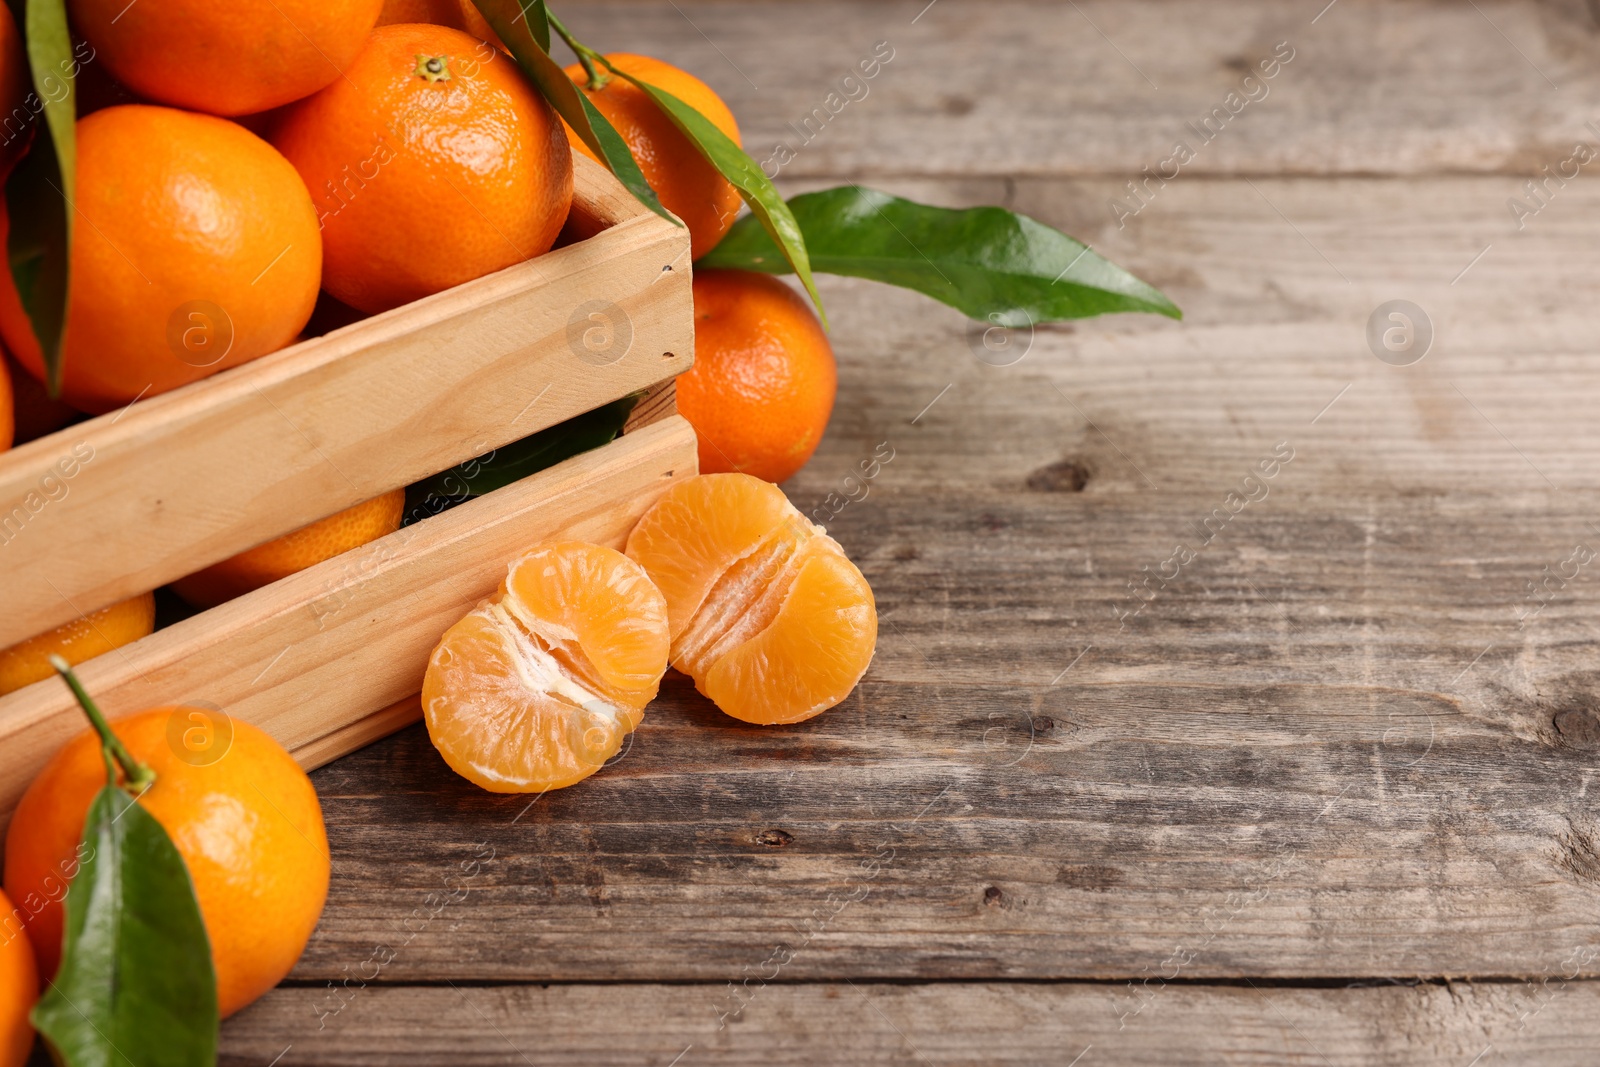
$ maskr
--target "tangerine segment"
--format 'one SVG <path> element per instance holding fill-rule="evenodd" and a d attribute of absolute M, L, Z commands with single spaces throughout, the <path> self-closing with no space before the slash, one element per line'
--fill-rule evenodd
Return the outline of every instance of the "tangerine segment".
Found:
<path fill-rule="evenodd" d="M 447 631 L 430 657 L 421 699 L 431 740 L 453 770 L 489 791 L 537 792 L 569 786 L 594 773 L 620 749 L 624 737 L 638 726 L 667 666 L 669 646 L 667 605 L 639 565 L 613 549 L 571 541 L 542 544 L 510 565 L 500 595 L 481 604 Z"/>
<path fill-rule="evenodd" d="M 798 514 L 778 487 L 749 475 L 733 473 L 685 479 L 670 490 L 641 519 L 628 538 L 627 555 L 642 564 L 666 599 L 674 646 L 699 609 L 713 585 L 736 561 L 748 556 L 790 516 Z"/>
<path fill-rule="evenodd" d="M 812 717 L 844 700 L 865 673 L 876 647 L 877 617 L 871 588 L 837 542 L 798 513 L 775 485 L 744 474 L 702 475 L 675 485 L 643 516 L 629 539 L 627 551 L 664 590 L 671 624 L 673 665 L 694 679 L 697 689 L 731 717 L 758 724 L 794 723 Z"/>
<path fill-rule="evenodd" d="M 696 685 L 722 710 L 746 721 L 771 724 L 801 722 L 841 702 L 854 688 L 871 661 L 877 634 L 877 617 L 871 589 L 857 567 L 839 551 L 813 551 L 801 567 L 772 623 L 716 660 Z"/>

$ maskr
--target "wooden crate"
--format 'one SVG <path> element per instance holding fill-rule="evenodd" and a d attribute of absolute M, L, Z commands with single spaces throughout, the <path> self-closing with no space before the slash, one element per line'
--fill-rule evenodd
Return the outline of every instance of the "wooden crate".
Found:
<path fill-rule="evenodd" d="M 173 702 L 212 705 L 268 731 L 309 767 L 321 764 L 414 720 L 426 657 L 444 629 L 497 586 L 510 559 L 538 540 L 560 534 L 618 546 L 640 514 L 672 481 L 696 471 L 695 436 L 673 407 L 670 381 L 693 361 L 688 233 L 645 210 L 600 166 L 576 155 L 576 194 L 565 247 L 438 295 L 340 329 L 170 393 L 150 398 L 0 454 L 0 648 L 157 586 L 320 518 L 637 391 L 649 390 L 619 440 L 174 625 L 80 666 L 79 675 L 110 716 Z M 50 679 L 0 698 L 0 826 L 43 761 L 85 724 L 61 681 Z M 594 354 L 591 313 L 625 324 Z"/>

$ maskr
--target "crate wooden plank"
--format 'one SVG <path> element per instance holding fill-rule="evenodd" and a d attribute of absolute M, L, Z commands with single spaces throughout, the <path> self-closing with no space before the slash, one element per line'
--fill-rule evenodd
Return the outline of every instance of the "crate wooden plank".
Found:
<path fill-rule="evenodd" d="M 31 636 L 116 600 L 148 590 L 290 530 L 677 374 L 693 360 L 686 231 L 636 206 L 604 170 L 581 156 L 577 159 L 578 215 L 588 227 L 610 225 L 593 238 L 298 345 L 174 392 L 143 400 L 0 455 L 0 647 Z"/>
<path fill-rule="evenodd" d="M 109 716 L 165 704 L 203 702 L 263 728 L 314 766 L 409 721 L 393 706 L 419 691 L 428 654 L 444 630 L 502 581 L 508 561 L 539 541 L 558 534 L 619 547 L 637 518 L 673 479 L 695 473 L 694 431 L 674 415 L 564 463 L 157 632 L 125 648 L 84 663 L 78 673 Z M 84 723 L 60 681 L 47 679 L 0 699 L 0 820 L 5 820 L 33 773 Z"/>

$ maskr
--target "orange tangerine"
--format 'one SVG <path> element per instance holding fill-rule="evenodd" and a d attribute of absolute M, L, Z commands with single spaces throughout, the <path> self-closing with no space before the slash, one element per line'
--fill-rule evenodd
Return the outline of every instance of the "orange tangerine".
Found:
<path fill-rule="evenodd" d="M 245 551 L 172 583 L 173 590 L 195 607 L 207 608 L 261 587 L 397 530 L 403 517 L 405 489 L 399 488 Z"/>
<path fill-rule="evenodd" d="M 79 412 L 60 401 L 50 397 L 43 383 L 20 367 L 8 354 L 0 359 L 5 365 L 5 377 L 8 381 L 0 384 L 0 392 L 9 392 L 14 434 L 11 444 L 20 444 L 46 435 L 60 429 L 81 417 Z M 4 294 L 0 292 L 0 300 L 4 300 Z"/>
<path fill-rule="evenodd" d="M 12 445 L 15 433 L 15 392 L 10 367 L 10 361 L 6 360 L 5 372 L 0 374 L 0 451 L 9 449 Z"/>
<path fill-rule="evenodd" d="M 29 106 L 32 87 L 29 63 L 24 50 L 23 37 L 8 5 L 0 14 L 0 180 L 4 179 L 29 148 L 33 131 L 34 108 Z M 77 69 L 79 65 L 73 60 L 67 60 L 62 71 L 63 75 Z M 38 104 L 36 97 L 31 103 Z"/>
<path fill-rule="evenodd" d="M 277 350 L 295 339 L 315 308 L 322 262 L 322 242 L 313 201 L 298 173 L 272 146 L 235 122 L 171 108 L 135 104 L 99 109 L 77 122 L 74 225 L 70 249 L 71 285 L 63 347 L 62 399 L 76 409 L 100 414 L 178 387 Z M 10 353 L 31 374 L 44 381 L 44 359 L 10 271 L 0 272 L 0 332 Z"/>
<path fill-rule="evenodd" d="M 791 477 L 810 459 L 826 431 L 837 391 L 837 369 L 833 350 L 817 316 L 803 297 L 774 276 L 737 270 L 695 270 L 692 286 L 695 322 L 695 358 L 693 366 L 676 380 L 678 410 L 696 430 L 699 446 L 699 468 L 702 473 L 742 472 L 776 483 Z"/>
<path fill-rule="evenodd" d="M 131 643 L 153 632 L 155 611 L 153 594 L 147 592 L 98 610 L 44 634 L 36 636 L 0 651 L 0 696 L 55 674 L 49 662 L 50 655 L 60 655 L 72 666 Z"/>
<path fill-rule="evenodd" d="M 156 777 L 137 801 L 165 828 L 187 867 L 208 934 L 217 978 L 219 1011 L 226 1017 L 276 985 L 296 962 L 319 918 L 329 882 L 330 862 L 321 810 L 313 784 L 287 751 L 259 728 L 216 711 L 189 707 L 159 707 L 114 720 L 110 728 L 135 759 L 149 767 Z M 76 875 L 85 818 L 92 800 L 108 779 L 98 734 L 88 729 L 67 743 L 38 774 L 18 802 L 5 842 L 4 886 L 22 912 L 43 978 L 52 979 L 60 963 L 65 914 L 59 886 Z"/>
<path fill-rule="evenodd" d="M 68 0 L 72 22 L 116 78 L 143 97 L 176 106 L 228 116 L 258 112 L 299 99 L 335 80 L 346 70 L 378 18 L 383 0 L 230 0 L 225 4 L 202 0 L 157 0 L 131 4 L 124 0 Z"/>
<path fill-rule="evenodd" d="M 481 40 L 503 47 L 485 18 L 477 9 L 472 0 L 385 0 L 377 24 L 427 23 L 445 26 L 465 32 Z"/>
<path fill-rule="evenodd" d="M 836 542 L 799 513 L 776 486 L 748 474 L 724 473 L 696 476 L 675 484 L 642 518 L 629 537 L 626 554 L 641 565 L 665 597 L 669 617 L 672 665 L 693 679 L 698 690 L 729 715 L 751 723 L 772 724 L 801 722 L 839 703 L 853 690 L 871 662 L 877 634 L 877 615 L 870 585 Z"/>
<path fill-rule="evenodd" d="M 310 189 L 324 227 L 324 288 L 341 302 L 370 313 L 384 311 L 540 255 L 551 248 L 568 214 L 573 190 L 571 155 L 557 115 L 505 54 L 466 33 L 436 24 L 396 24 L 378 27 L 341 78 L 286 111 L 277 124 L 272 141 L 295 166 Z"/>
<path fill-rule="evenodd" d="M 742 204 L 738 191 L 701 153 L 641 88 L 601 68 L 602 87 L 594 90 L 581 63 L 566 67 L 566 72 L 622 137 L 661 204 L 683 221 L 691 236 L 691 259 L 697 259 L 713 249 L 733 225 Z M 689 104 L 736 144 L 742 143 L 736 120 L 724 101 L 704 82 L 680 68 L 648 56 L 609 52 L 605 58 L 617 68 Z M 572 149 L 599 159 L 574 131 L 563 124 Z"/>
<path fill-rule="evenodd" d="M 431 740 L 452 769 L 490 792 L 537 792 L 569 786 L 594 773 L 620 749 L 623 739 L 638 726 L 668 664 L 667 606 L 640 566 L 614 549 L 573 541 L 543 543 L 511 564 L 499 595 L 480 604 L 446 632 L 429 659 L 421 698 Z"/>
<path fill-rule="evenodd" d="M 4 893 L 0 891 L 0 1067 L 24 1067 L 34 1043 L 34 1032 L 29 1020 L 29 1013 L 38 996 L 38 975 L 32 947 L 24 929 L 21 916 Z"/>

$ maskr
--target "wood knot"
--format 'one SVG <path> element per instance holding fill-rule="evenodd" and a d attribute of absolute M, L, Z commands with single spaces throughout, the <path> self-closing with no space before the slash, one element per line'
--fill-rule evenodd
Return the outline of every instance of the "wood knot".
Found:
<path fill-rule="evenodd" d="M 1027 490 L 1041 492 L 1082 492 L 1090 479 L 1090 472 L 1085 464 L 1074 460 L 1064 460 L 1036 469 L 1026 477 L 1025 484 Z"/>
<path fill-rule="evenodd" d="M 780 848 L 788 846 L 794 838 L 791 834 L 780 829 L 769 829 L 758 833 L 753 837 L 756 843 L 767 847 Z"/>
<path fill-rule="evenodd" d="M 1036 733 L 1041 733 L 1048 732 L 1054 729 L 1055 725 L 1055 721 L 1049 716 L 1037 716 L 1032 721 L 1033 727 Z"/>
<path fill-rule="evenodd" d="M 1592 711 L 1586 708 L 1568 708 L 1555 713 L 1552 720 L 1558 736 L 1562 744 L 1575 749 L 1588 750 L 1600 747 L 1600 718 Z"/>
<path fill-rule="evenodd" d="M 996 907 L 1001 906 L 1003 901 L 1003 893 L 1001 889 L 995 886 L 989 886 L 984 891 L 983 898 L 985 906 Z"/>

